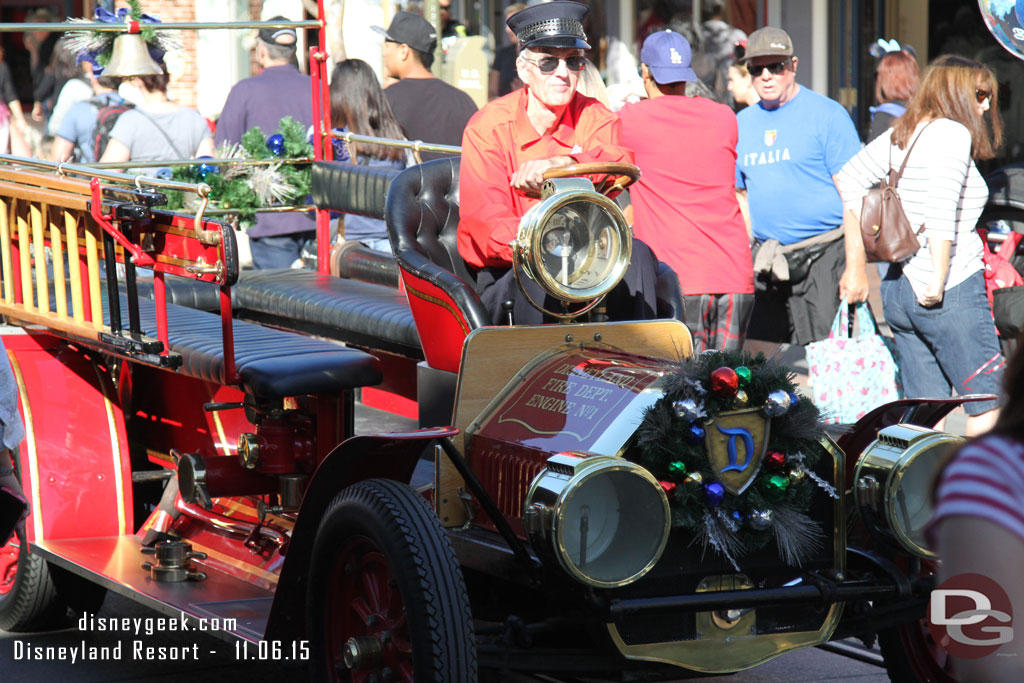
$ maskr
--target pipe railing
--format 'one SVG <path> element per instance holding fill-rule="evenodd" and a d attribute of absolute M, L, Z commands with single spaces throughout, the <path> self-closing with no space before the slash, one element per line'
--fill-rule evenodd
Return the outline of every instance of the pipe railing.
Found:
<path fill-rule="evenodd" d="M 50 22 L 0 23 L 0 32 L 50 32 L 95 31 L 125 33 L 138 33 L 137 27 L 128 21 L 115 23 L 97 22 Z M 170 30 L 225 29 L 298 28 L 320 29 L 322 26 L 320 20 L 300 20 L 302 21 L 218 22 L 181 22 L 139 23 L 138 26 L 147 26 L 159 31 Z"/>
<path fill-rule="evenodd" d="M 211 188 L 207 183 L 187 183 L 179 181 L 158 178 L 153 176 L 130 174 L 103 169 L 98 169 L 88 165 L 63 162 L 55 162 L 5 154 L 0 154 L 0 162 L 15 165 L 54 171 L 61 175 L 71 175 L 82 176 L 90 179 L 94 177 L 133 186 L 141 190 L 143 186 L 147 187 L 176 190 L 194 193 L 205 199 L 209 195 Z M 115 167 L 125 167 L 124 162 Z"/>
<path fill-rule="evenodd" d="M 330 136 L 348 142 L 362 143 L 410 149 L 418 155 L 419 151 L 442 153 L 456 155 L 461 155 L 461 147 L 434 143 L 428 143 L 418 140 L 413 141 L 367 136 L 344 131 L 331 131 Z"/>

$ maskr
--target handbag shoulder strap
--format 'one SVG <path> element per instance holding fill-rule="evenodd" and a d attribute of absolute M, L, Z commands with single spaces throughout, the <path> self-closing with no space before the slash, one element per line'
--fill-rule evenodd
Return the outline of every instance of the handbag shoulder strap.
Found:
<path fill-rule="evenodd" d="M 892 174 L 891 155 L 892 145 L 891 143 L 889 149 L 890 155 L 890 173 L 891 185 L 895 188 L 903 174 L 909 160 L 909 158 L 913 148 L 922 135 L 925 129 L 934 122 L 934 120 L 928 122 L 917 135 L 911 143 L 908 149 L 902 164 L 897 174 L 893 178 Z"/>

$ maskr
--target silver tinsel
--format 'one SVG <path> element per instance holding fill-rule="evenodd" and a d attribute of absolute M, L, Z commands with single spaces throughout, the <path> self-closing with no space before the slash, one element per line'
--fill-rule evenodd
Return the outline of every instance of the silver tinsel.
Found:
<path fill-rule="evenodd" d="M 215 150 L 214 157 L 224 159 L 247 159 L 248 157 L 243 148 L 240 144 L 224 142 L 220 147 Z M 251 167 L 243 164 L 228 164 L 220 167 L 223 176 L 225 181 L 230 181 L 236 178 L 250 174 Z"/>
<path fill-rule="evenodd" d="M 741 571 L 735 557 L 744 554 L 744 547 L 737 535 L 735 522 L 727 517 L 721 510 L 716 509 L 714 513 L 705 511 L 702 521 L 698 529 L 697 537 L 700 541 L 704 552 L 710 546 L 729 561 L 737 572 Z"/>
<path fill-rule="evenodd" d="M 249 178 L 249 184 L 264 206 L 281 203 L 296 191 L 294 187 L 284 181 L 279 171 L 281 164 L 277 163 L 269 166 L 261 166 L 253 168 Z"/>
<path fill-rule="evenodd" d="M 90 29 L 84 28 L 80 30 L 73 30 L 65 32 L 62 43 L 63 49 L 72 54 L 81 56 L 90 55 L 98 55 L 112 48 L 112 43 L 118 36 L 127 34 L 108 31 L 94 31 Z M 166 53 L 175 50 L 179 50 L 184 47 L 178 32 L 157 30 L 149 44 Z M 67 23 L 76 24 L 90 24 L 97 23 L 91 18 L 70 18 Z"/>
<path fill-rule="evenodd" d="M 804 453 L 800 452 L 789 458 L 797 464 L 798 469 L 815 482 L 815 484 L 829 495 L 832 499 L 838 499 L 839 496 L 834 486 L 824 480 L 814 472 L 802 464 L 806 457 Z"/>
<path fill-rule="evenodd" d="M 823 546 L 823 535 L 820 523 L 812 519 L 791 505 L 778 505 L 773 510 L 774 522 L 772 528 L 780 557 L 788 565 L 794 567 L 801 567 L 804 561 L 810 556 L 822 550 Z"/>

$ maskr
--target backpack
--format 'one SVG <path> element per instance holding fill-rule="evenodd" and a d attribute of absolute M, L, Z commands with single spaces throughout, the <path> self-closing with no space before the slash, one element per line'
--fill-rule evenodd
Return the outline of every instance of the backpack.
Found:
<path fill-rule="evenodd" d="M 118 118 L 126 111 L 134 109 L 134 105 L 127 102 L 114 103 L 93 97 L 89 102 L 97 107 L 97 114 L 96 123 L 93 134 L 94 148 L 94 161 L 98 162 L 106 148 L 110 138 L 110 134 Z"/>

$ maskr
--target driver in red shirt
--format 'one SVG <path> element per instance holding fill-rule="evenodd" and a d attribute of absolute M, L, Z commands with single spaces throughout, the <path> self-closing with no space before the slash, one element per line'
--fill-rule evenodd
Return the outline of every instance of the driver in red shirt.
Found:
<path fill-rule="evenodd" d="M 460 224 L 458 230 L 458 251 L 476 277 L 476 287 L 495 324 L 508 323 L 501 303 L 513 301 L 513 319 L 518 325 L 545 322 L 544 317 L 520 294 L 511 271 L 512 253 L 509 244 L 516 236 L 521 216 L 539 200 L 536 196 L 546 170 L 575 163 L 606 162 L 633 163 L 633 152 L 621 145 L 621 125 L 617 117 L 596 100 L 576 93 L 579 75 L 585 65 L 584 51 L 589 48 L 582 26 L 590 8 L 579 3 L 557 0 L 527 8 L 511 16 L 507 23 L 519 40 L 520 52 L 516 62 L 517 72 L 525 87 L 487 104 L 471 119 L 464 132 L 460 173 Z M 612 319 L 640 319 L 656 317 L 655 281 L 657 261 L 646 246 L 634 240 L 631 266 L 622 282 L 606 298 L 607 311 Z M 538 302 L 545 295 L 537 284 L 523 276 L 521 280 Z M 546 301 L 547 310 L 559 310 L 558 302 Z"/>

